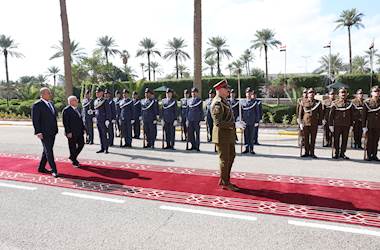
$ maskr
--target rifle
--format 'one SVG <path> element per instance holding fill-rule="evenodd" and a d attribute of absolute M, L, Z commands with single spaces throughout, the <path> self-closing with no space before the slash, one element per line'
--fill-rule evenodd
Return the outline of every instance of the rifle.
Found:
<path fill-rule="evenodd" d="M 122 147 L 123 143 L 122 145 L 123 137 L 123 130 L 121 127 L 120 132 L 120 147 Z M 125 143 L 126 143 L 126 142 L 125 141 Z"/>
<path fill-rule="evenodd" d="M 165 129 L 164 128 L 165 124 L 164 126 L 164 121 L 162 118 L 161 122 L 162 126 L 162 149 L 164 149 L 165 134 Z"/>
<path fill-rule="evenodd" d="M 331 132 L 331 143 L 332 153 L 331 151 L 332 155 L 332 159 L 334 156 L 334 150 L 335 148 L 334 141 L 335 137 L 334 139 L 335 135 L 334 137 L 335 131 L 334 129 L 334 132 Z"/>
<path fill-rule="evenodd" d="M 326 139 L 325 141 L 326 135 L 326 127 L 325 129 L 326 123 L 323 127 L 323 136 L 322 147 L 326 146 L 325 145 Z"/>
<path fill-rule="evenodd" d="M 354 144 L 354 127 L 351 127 L 349 134 L 350 136 L 350 140 L 351 148 L 353 148 Z"/>
<path fill-rule="evenodd" d="M 304 138 L 303 140 L 304 135 L 303 130 L 302 131 L 300 127 L 299 126 L 298 137 L 298 142 L 300 149 L 300 157 L 302 157 L 303 153 L 303 152 L 304 142 L 303 144 Z"/>
<path fill-rule="evenodd" d="M 186 150 L 189 150 L 189 126 L 186 125 L 186 123 L 184 124 L 187 126 L 186 137 Z"/>
<path fill-rule="evenodd" d="M 368 160 L 368 155 L 367 148 L 368 144 L 367 146 L 368 142 L 368 132 L 367 130 L 364 136 L 365 137 L 364 144 L 364 160 Z"/>
<path fill-rule="evenodd" d="M 242 115 L 241 98 L 241 91 L 240 74 L 240 70 L 239 68 L 237 73 L 238 81 L 237 83 L 238 87 L 238 92 L 239 108 L 239 119 L 241 123 L 242 121 Z M 243 144 L 244 128 L 240 128 L 241 135 L 240 142 L 240 151 L 242 154 L 243 150 Z"/>
<path fill-rule="evenodd" d="M 181 141 L 184 141 L 183 134 L 184 136 L 184 129 L 183 124 L 181 119 L 181 125 L 180 123 L 181 131 Z"/>
<path fill-rule="evenodd" d="M 141 121 L 143 133 L 143 146 L 145 149 L 146 145 L 146 135 L 145 130 L 144 123 L 145 122 Z"/>

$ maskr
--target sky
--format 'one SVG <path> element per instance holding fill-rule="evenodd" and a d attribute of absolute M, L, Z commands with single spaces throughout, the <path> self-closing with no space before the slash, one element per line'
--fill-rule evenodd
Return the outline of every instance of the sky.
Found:
<path fill-rule="evenodd" d="M 376 47 L 380 46 L 380 20 L 380 2 L 371 0 L 236 0 L 202 0 L 203 52 L 208 48 L 208 39 L 213 36 L 220 36 L 226 39 L 233 58 L 222 58 L 222 72 L 228 75 L 227 64 L 239 58 L 245 49 L 250 48 L 256 30 L 267 28 L 274 30 L 277 39 L 287 46 L 287 73 L 300 73 L 311 72 L 319 66 L 319 58 L 329 52 L 322 47 L 331 40 L 333 53 L 340 53 L 346 63 L 348 60 L 348 37 L 345 29 L 335 31 L 335 21 L 342 10 L 356 8 L 365 15 L 363 19 L 364 29 L 354 29 L 352 33 L 352 47 L 353 55 L 363 55 L 374 38 Z M 141 78 L 140 63 L 148 60 L 144 57 L 135 58 L 139 41 L 146 37 L 150 38 L 157 43 L 157 48 L 163 54 L 166 50 L 167 41 L 175 36 L 184 38 L 188 46 L 186 50 L 193 58 L 193 0 L 67 0 L 67 7 L 71 40 L 77 41 L 87 54 L 91 54 L 96 47 L 97 38 L 104 35 L 113 36 L 120 50 L 127 49 L 132 56 L 128 63 Z M 11 81 L 25 75 L 47 74 L 47 67 L 58 66 L 63 73 L 63 59 L 48 60 L 55 51 L 52 47 L 62 39 L 60 17 L 59 0 L 3 0 L 1 4 L 0 33 L 13 38 L 18 45 L 17 51 L 23 53 L 24 59 L 9 58 L 9 72 Z M 270 74 L 284 73 L 285 64 L 284 55 L 277 48 L 268 52 Z M 160 78 L 174 71 L 174 60 L 165 60 L 156 56 L 152 60 L 158 62 L 163 73 L 156 77 Z M 257 50 L 254 54 L 255 60 L 250 66 L 265 69 L 264 54 Z M 0 81 L 5 79 L 4 57 L 0 57 Z M 123 66 L 119 56 L 110 59 L 116 66 Z M 193 59 L 183 62 L 192 73 Z"/>

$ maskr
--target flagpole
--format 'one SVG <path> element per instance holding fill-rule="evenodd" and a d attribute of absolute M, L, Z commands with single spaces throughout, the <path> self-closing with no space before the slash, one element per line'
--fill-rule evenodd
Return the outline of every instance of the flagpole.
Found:
<path fill-rule="evenodd" d="M 371 70 L 371 74 L 370 81 L 371 79 L 370 85 L 370 89 L 372 88 L 373 78 L 373 64 L 374 48 L 374 40 L 370 48 L 370 62 Z"/>
<path fill-rule="evenodd" d="M 330 81 L 331 81 L 331 42 L 330 40 L 329 53 L 329 75 L 328 73 Z"/>

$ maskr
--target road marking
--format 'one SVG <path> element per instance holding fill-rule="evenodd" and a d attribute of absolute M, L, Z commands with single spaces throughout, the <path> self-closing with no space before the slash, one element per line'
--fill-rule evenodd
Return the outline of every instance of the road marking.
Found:
<path fill-rule="evenodd" d="M 6 183 L 0 183 L 0 187 L 12 188 L 17 189 L 29 190 L 32 191 L 38 189 L 35 187 L 31 187 L 19 185 L 10 184 Z"/>
<path fill-rule="evenodd" d="M 314 228 L 331 230 L 344 232 L 348 232 L 356 234 L 362 234 L 374 236 L 380 236 L 380 231 L 374 231 L 365 229 L 355 228 L 345 227 L 332 225 L 322 224 L 313 223 L 301 221 L 298 221 L 288 220 L 288 224 L 298 226 L 309 227 Z"/>
<path fill-rule="evenodd" d="M 118 203 L 121 204 L 126 202 L 124 200 L 108 198 L 99 196 L 96 196 L 84 194 L 75 193 L 67 192 L 62 192 L 61 194 L 66 196 L 70 196 L 79 198 L 88 199 L 98 200 L 111 202 L 116 203 Z"/>
<path fill-rule="evenodd" d="M 241 215 L 237 214 L 223 213 L 210 211 L 204 210 L 200 210 L 184 208 L 180 207 L 166 206 L 160 206 L 160 209 L 166 210 L 177 211 L 181 212 L 198 214 L 215 216 L 229 218 L 239 219 L 243 220 L 256 221 L 257 219 L 256 217 L 250 216 Z"/>

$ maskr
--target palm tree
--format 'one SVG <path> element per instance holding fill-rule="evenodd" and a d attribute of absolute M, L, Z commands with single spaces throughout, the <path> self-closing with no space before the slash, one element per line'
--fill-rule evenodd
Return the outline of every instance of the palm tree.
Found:
<path fill-rule="evenodd" d="M 216 36 L 218 37 L 212 37 L 210 38 L 208 43 L 211 47 L 207 49 L 206 54 L 206 59 L 210 57 L 215 57 L 217 64 L 217 76 L 221 76 L 220 62 L 222 57 L 226 56 L 228 58 L 233 56 L 227 47 L 226 43 L 226 39 Z"/>
<path fill-rule="evenodd" d="M 345 68 L 345 64 L 344 66 L 343 61 L 339 53 L 335 54 L 332 54 L 331 57 L 331 75 L 335 75 L 341 71 L 343 71 Z M 330 59 L 328 55 L 324 55 L 326 56 L 322 56 L 319 62 L 322 65 L 318 68 L 313 72 L 319 74 L 323 73 L 327 73 L 328 75 L 329 67 L 329 61 Z"/>
<path fill-rule="evenodd" d="M 264 49 L 265 54 L 266 78 L 266 82 L 268 82 L 268 54 L 268 49 L 281 45 L 281 43 L 279 40 L 275 39 L 275 32 L 269 29 L 264 29 L 256 31 L 255 36 L 255 40 L 252 40 L 253 45 L 250 47 L 255 49 L 259 49 L 261 54 L 262 49 Z"/>
<path fill-rule="evenodd" d="M 194 59 L 194 79 L 193 86 L 197 88 L 198 88 L 200 96 L 202 96 L 202 0 L 194 0 L 194 5 L 193 34 Z"/>
<path fill-rule="evenodd" d="M 150 65 L 151 71 L 152 69 L 153 77 L 153 81 L 155 81 L 155 77 L 156 73 L 161 73 L 163 72 L 159 69 L 157 68 L 160 66 L 159 63 L 155 62 L 151 62 Z"/>
<path fill-rule="evenodd" d="M 179 76 L 179 61 L 185 61 L 186 59 L 190 59 L 190 57 L 188 53 L 183 50 L 187 46 L 184 39 L 175 37 L 171 40 L 169 40 L 167 46 L 168 46 L 167 51 L 164 56 L 165 59 L 169 58 L 170 59 L 175 58 L 176 67 L 176 77 L 178 80 Z"/>
<path fill-rule="evenodd" d="M 18 48 L 17 45 L 13 39 L 4 35 L 0 35 L 0 51 L 4 56 L 5 62 L 6 82 L 8 84 L 9 84 L 9 80 L 8 61 L 8 55 L 11 56 L 18 58 L 20 58 L 24 56 L 19 52 L 14 51 L 13 49 L 17 49 Z"/>
<path fill-rule="evenodd" d="M 207 64 L 209 69 L 210 69 L 210 74 L 213 78 L 214 74 L 214 70 L 216 63 L 215 59 L 212 57 L 208 57 L 210 58 L 205 59 L 205 63 Z"/>
<path fill-rule="evenodd" d="M 252 54 L 251 50 L 247 49 L 246 49 L 240 59 L 244 63 L 245 67 L 245 69 L 248 77 L 250 74 L 250 62 L 252 62 L 254 58 L 253 54 Z"/>
<path fill-rule="evenodd" d="M 85 55 L 82 48 L 79 46 L 79 42 L 77 42 L 74 40 L 70 42 L 70 60 L 72 63 L 73 59 L 76 61 L 82 59 Z M 50 60 L 57 58 L 63 57 L 63 42 L 61 41 L 59 41 L 59 45 L 55 45 L 51 47 L 56 50 L 56 52 L 52 57 L 51 55 Z"/>
<path fill-rule="evenodd" d="M 355 56 L 353 59 L 352 65 L 353 69 L 352 67 L 353 72 L 358 73 L 366 73 L 370 72 L 370 69 L 368 67 L 369 62 L 366 58 L 365 56 Z"/>
<path fill-rule="evenodd" d="M 117 48 L 116 50 L 117 45 L 114 39 L 113 38 L 106 35 L 106 36 L 99 37 L 97 41 L 97 46 L 99 46 L 99 50 L 103 51 L 105 55 L 107 66 L 109 63 L 109 56 L 113 56 L 117 54 L 120 54 L 120 52 Z"/>
<path fill-rule="evenodd" d="M 123 65 L 124 63 L 124 69 L 126 69 L 128 61 L 130 57 L 130 55 L 128 51 L 127 50 L 123 50 L 120 55 L 120 56 L 122 60 Z"/>
<path fill-rule="evenodd" d="M 145 63 L 140 63 L 140 65 L 142 72 L 142 78 L 144 78 L 144 73 L 145 69 L 144 71 L 145 65 Z"/>
<path fill-rule="evenodd" d="M 184 77 L 184 73 L 188 73 L 188 69 L 185 65 L 181 64 L 178 66 L 178 67 L 181 79 Z"/>
<path fill-rule="evenodd" d="M 138 49 L 136 57 L 137 56 L 142 56 L 146 54 L 147 55 L 148 63 L 148 80 L 151 80 L 151 64 L 150 60 L 151 60 L 150 56 L 152 55 L 153 57 L 156 53 L 159 56 L 161 56 L 160 52 L 157 50 L 155 48 L 156 43 L 149 38 L 144 38 L 144 39 L 140 41 L 139 46 L 141 46 L 143 48 L 139 50 Z"/>
<path fill-rule="evenodd" d="M 352 71 L 352 58 L 351 37 L 351 29 L 352 27 L 356 27 L 357 29 L 362 28 L 364 28 L 364 25 L 360 22 L 362 22 L 362 18 L 364 14 L 357 12 L 359 11 L 355 8 L 348 10 L 343 10 L 339 17 L 340 18 L 335 21 L 337 24 L 335 30 L 342 28 L 347 27 L 348 32 L 349 52 L 349 58 L 350 74 Z"/>
<path fill-rule="evenodd" d="M 232 76 L 233 64 L 231 63 L 229 63 L 227 67 L 225 68 L 229 70 L 229 76 L 231 77 Z"/>
<path fill-rule="evenodd" d="M 55 88 L 56 84 L 56 78 L 60 71 L 60 69 L 58 67 L 52 66 L 48 68 L 48 75 L 46 76 L 53 76 L 53 84 L 55 85 L 53 85 Z"/>
<path fill-rule="evenodd" d="M 244 64 L 241 60 L 237 60 L 233 62 L 232 63 L 233 70 L 235 74 L 241 74 L 242 70 L 243 66 L 244 68 Z"/>
<path fill-rule="evenodd" d="M 39 83 L 41 87 L 45 86 L 46 85 L 45 82 L 47 81 L 47 77 L 41 74 L 39 74 L 36 78 L 37 83 Z"/>

